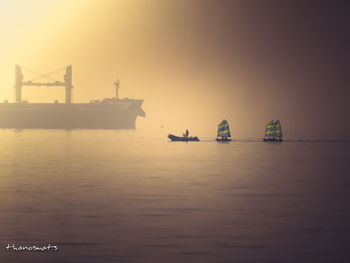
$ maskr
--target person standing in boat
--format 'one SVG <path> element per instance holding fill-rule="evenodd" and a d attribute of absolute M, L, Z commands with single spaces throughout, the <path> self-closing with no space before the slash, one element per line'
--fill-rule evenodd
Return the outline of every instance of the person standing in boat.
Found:
<path fill-rule="evenodd" d="M 186 138 L 188 138 L 189 134 L 189 132 L 187 128 L 186 130 Z"/>

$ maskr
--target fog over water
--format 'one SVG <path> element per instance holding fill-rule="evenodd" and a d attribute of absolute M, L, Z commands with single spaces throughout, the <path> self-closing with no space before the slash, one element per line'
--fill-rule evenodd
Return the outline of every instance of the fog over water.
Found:
<path fill-rule="evenodd" d="M 1 2 L 0 19 L 0 36 L 7 41 L 0 42 L 0 101 L 7 99 L 13 102 L 14 68 L 17 64 L 43 74 L 71 64 L 73 68 L 73 102 L 82 102 L 114 96 L 113 83 L 118 77 L 121 83 L 120 97 L 145 98 L 144 108 L 148 118 L 140 122 L 144 129 L 153 132 L 162 125 L 167 129 L 191 129 L 199 135 L 209 137 L 212 133 L 209 129 L 225 118 L 231 123 L 235 135 L 241 137 L 261 137 L 264 124 L 271 120 L 279 119 L 290 137 L 305 138 L 347 138 L 350 132 L 348 117 L 350 42 L 349 5 L 347 1 L 288 1 L 268 0 L 264 1 L 240 0 L 234 1 L 192 0 L 166 1 L 160 0 L 138 1 L 106 0 L 102 2 L 97 0 L 14 0 Z M 43 102 L 64 101 L 64 88 L 24 87 L 23 99 L 32 102 Z M 27 70 L 23 70 L 25 80 L 35 79 L 37 75 Z M 51 76 L 56 80 L 62 80 L 62 73 Z"/>
<path fill-rule="evenodd" d="M 50 262 L 54 263 L 125 262 L 275 263 L 350 262 L 348 245 L 350 213 L 347 202 L 350 198 L 350 137 L 349 106 L 350 88 L 350 5 L 348 1 L 210 0 L 103 0 L 0 0 L 0 101 L 14 102 L 15 65 L 22 66 L 24 81 L 54 82 L 63 80 L 65 66 L 72 65 L 72 103 L 85 103 L 115 96 L 114 80 L 120 80 L 119 96 L 144 100 L 142 108 L 146 113 L 146 118 L 137 117 L 136 130 L 90 130 L 0 129 L 0 262 Z M 24 86 L 21 99 L 30 103 L 57 102 L 60 108 L 65 100 L 64 87 Z M 284 137 L 283 143 L 265 143 L 261 141 L 267 122 L 280 120 Z M 229 122 L 233 142 L 229 143 L 216 143 L 217 126 L 224 118 Z M 168 132 L 180 136 L 187 130 L 194 136 L 199 136 L 200 142 L 168 142 Z M 15 251 L 5 249 L 8 245 L 34 247 L 57 246 L 58 251 Z M 12 121 L 16 111 L 2 114 Z M 51 113 L 43 111 L 45 117 L 55 119 Z"/>

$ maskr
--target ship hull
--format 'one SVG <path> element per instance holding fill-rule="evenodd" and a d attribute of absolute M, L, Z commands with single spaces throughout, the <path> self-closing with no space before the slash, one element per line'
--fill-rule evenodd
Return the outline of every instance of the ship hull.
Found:
<path fill-rule="evenodd" d="M 219 142 L 231 142 L 231 139 L 226 137 L 227 138 L 221 137 L 223 138 L 216 138 L 216 141 Z"/>
<path fill-rule="evenodd" d="M 274 137 L 270 138 L 263 138 L 263 141 L 266 142 L 281 142 L 284 140 L 281 138 L 277 138 Z"/>
<path fill-rule="evenodd" d="M 4 103 L 0 104 L 0 128 L 29 129 L 134 129 L 136 120 L 138 116 L 145 116 L 141 107 L 143 100 L 133 100 L 133 101 L 110 104 L 96 104 L 92 103 L 70 104 L 62 104 L 56 103 L 52 104 L 38 103 L 34 104 L 30 103 Z"/>
<path fill-rule="evenodd" d="M 170 134 L 169 133 L 168 138 L 172 141 L 186 141 L 184 142 L 193 141 L 199 141 L 198 137 L 181 137 Z"/>

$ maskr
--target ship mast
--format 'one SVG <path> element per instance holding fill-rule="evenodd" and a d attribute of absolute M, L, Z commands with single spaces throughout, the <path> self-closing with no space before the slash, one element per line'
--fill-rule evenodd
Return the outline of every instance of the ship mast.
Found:
<path fill-rule="evenodd" d="M 119 99 L 118 92 L 119 94 L 120 83 L 118 78 L 116 83 L 115 81 L 114 84 L 116 87 L 116 99 Z"/>

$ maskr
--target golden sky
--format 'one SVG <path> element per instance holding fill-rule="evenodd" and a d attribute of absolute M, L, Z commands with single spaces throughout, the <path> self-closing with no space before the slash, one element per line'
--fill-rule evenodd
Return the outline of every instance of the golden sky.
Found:
<path fill-rule="evenodd" d="M 284 6 L 277 1 L 268 1 L 266 9 L 259 1 L 213 1 L 111 0 L 0 0 L 0 31 L 2 40 L 0 44 L 0 100 L 13 101 L 14 68 L 16 64 L 44 73 L 69 65 L 73 65 L 73 102 L 87 102 L 91 99 L 100 99 L 114 96 L 113 82 L 118 77 L 121 83 L 120 97 L 143 98 L 147 118 L 137 120 L 137 128 L 181 133 L 187 128 L 197 136 L 216 137 L 216 126 L 224 117 L 230 122 L 233 137 L 261 137 L 264 132 L 264 124 L 272 119 L 280 119 L 287 137 L 344 137 L 350 127 L 333 131 L 328 126 L 334 121 L 342 122 L 345 117 L 344 89 L 338 89 L 329 96 L 327 87 L 337 79 L 328 63 L 337 61 L 328 51 L 334 46 L 319 46 L 320 39 L 332 30 L 309 36 L 318 20 L 328 22 L 321 16 L 327 16 L 323 9 L 310 18 L 308 6 Z M 64 101 L 64 88 L 24 87 L 23 99 L 32 102 L 51 102 L 55 100 Z M 35 76 L 31 73 L 23 70 L 25 81 Z M 62 74 L 54 76 L 60 81 Z M 307 11 L 300 13 L 300 7 Z"/>

